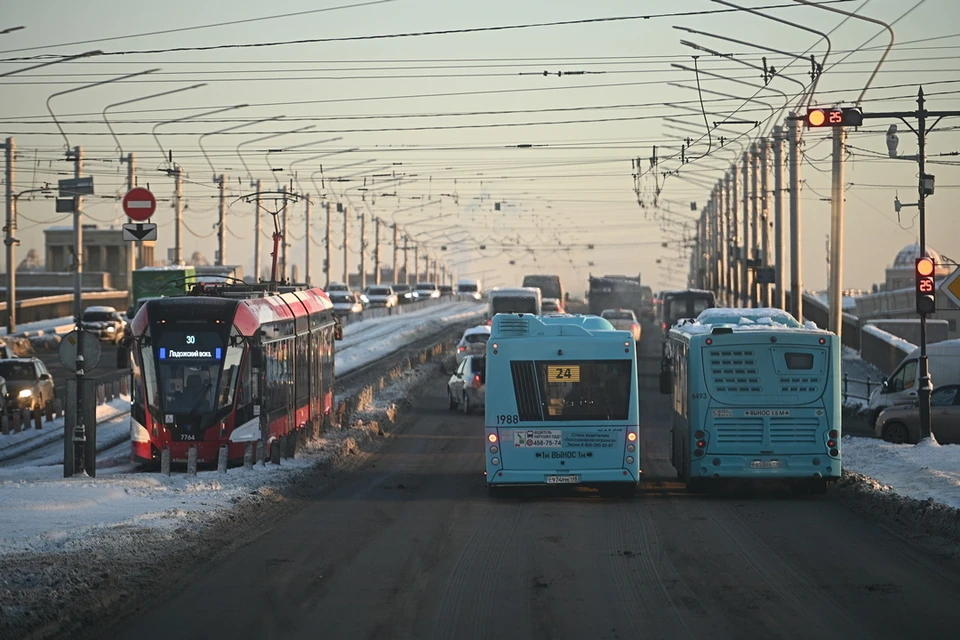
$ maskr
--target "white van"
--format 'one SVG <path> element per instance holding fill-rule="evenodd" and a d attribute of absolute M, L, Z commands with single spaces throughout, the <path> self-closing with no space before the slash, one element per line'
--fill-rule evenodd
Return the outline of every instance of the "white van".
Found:
<path fill-rule="evenodd" d="M 488 294 L 488 306 L 487 317 L 489 321 L 498 313 L 528 313 L 540 316 L 542 307 L 541 289 L 530 287 L 502 288 L 498 287 L 491 290 Z"/>
<path fill-rule="evenodd" d="M 482 300 L 482 291 L 480 281 L 476 279 L 469 279 L 463 278 L 458 281 L 456 291 L 458 298 L 465 300 L 479 301 Z"/>
<path fill-rule="evenodd" d="M 884 380 L 882 386 L 871 395 L 868 406 L 868 417 L 873 424 L 881 411 L 891 406 L 911 404 L 917 401 L 919 384 L 919 361 L 920 349 L 918 348 L 906 356 L 890 376 Z M 949 384 L 960 384 L 960 339 L 954 339 L 927 345 L 928 367 L 931 383 L 934 387 Z"/>

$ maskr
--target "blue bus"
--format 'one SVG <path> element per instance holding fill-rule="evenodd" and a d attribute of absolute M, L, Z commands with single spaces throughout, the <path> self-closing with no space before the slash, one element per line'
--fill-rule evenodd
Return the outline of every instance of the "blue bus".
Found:
<path fill-rule="evenodd" d="M 693 321 L 678 324 L 669 330 L 660 379 L 660 393 L 672 394 L 672 463 L 691 491 L 729 479 L 768 480 L 788 483 L 799 491 L 825 492 L 828 483 L 838 480 L 841 474 L 840 344 L 837 335 L 799 324 L 789 313 L 775 309 L 712 308 L 703 312 Z"/>
<path fill-rule="evenodd" d="M 485 420 L 485 470 L 487 486 L 494 493 L 504 486 L 581 485 L 599 488 L 604 495 L 634 496 L 640 479 L 639 416 L 636 347 L 630 332 L 614 330 L 609 321 L 595 316 L 540 316 L 524 314 L 498 314 L 493 318 L 491 335 L 487 345 Z"/>

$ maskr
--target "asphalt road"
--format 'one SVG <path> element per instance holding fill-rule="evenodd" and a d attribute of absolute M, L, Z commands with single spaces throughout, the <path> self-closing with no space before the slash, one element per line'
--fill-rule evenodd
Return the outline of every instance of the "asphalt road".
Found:
<path fill-rule="evenodd" d="M 300 510 L 237 549 L 225 551 L 196 569 L 193 583 L 157 584 L 154 597 L 141 600 L 144 610 L 97 636 L 132 638 L 417 638 L 645 639 L 714 638 L 899 638 L 956 636 L 956 602 L 960 601 L 960 566 L 956 560 L 928 556 L 830 498 L 764 494 L 747 497 L 690 495 L 678 484 L 668 460 L 667 404 L 650 377 L 642 393 L 645 491 L 634 501 L 601 499 L 589 491 L 496 499 L 488 498 L 482 478 L 482 417 L 447 412 L 442 378 L 437 375 L 434 386 L 424 391 L 405 423 L 378 452 L 358 456 L 332 485 L 309 492 Z M 641 370 L 656 373 L 659 346 L 650 339 Z"/>

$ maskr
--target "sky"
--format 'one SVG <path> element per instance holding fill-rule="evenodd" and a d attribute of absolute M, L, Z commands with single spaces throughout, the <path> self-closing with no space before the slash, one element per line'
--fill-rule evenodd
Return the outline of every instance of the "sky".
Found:
<path fill-rule="evenodd" d="M 217 245 L 218 191 L 214 175 L 226 176 L 226 261 L 253 271 L 255 207 L 244 196 L 287 186 L 301 199 L 288 205 L 289 259 L 303 276 L 305 229 L 303 196 L 312 199 L 312 280 L 323 282 L 325 203 L 331 203 L 332 280 L 342 280 L 344 208 L 350 271 L 359 263 L 360 215 L 364 217 L 368 269 L 375 249 L 373 217 L 381 219 L 381 262 L 392 261 L 392 226 L 460 276 L 481 278 L 485 285 L 518 285 L 525 273 L 557 273 L 576 297 L 592 273 L 638 274 L 655 289 L 679 287 L 686 282 L 694 219 L 741 148 L 785 121 L 784 94 L 796 108 L 801 85 L 810 84 L 810 55 L 824 66 L 812 103 L 853 105 L 870 81 L 861 103 L 865 113 L 914 110 L 920 82 L 931 110 L 960 111 L 960 75 L 954 61 L 960 42 L 960 6 L 952 0 L 858 0 L 827 5 L 892 24 L 896 43 L 873 80 L 869 79 L 890 40 L 885 27 L 788 0 L 740 0 L 739 7 L 783 7 L 764 12 L 791 24 L 781 24 L 708 0 L 673 3 L 543 1 L 466 3 L 423 0 L 258 3 L 241 0 L 132 5 L 114 1 L 6 3 L 0 28 L 26 27 L 0 35 L 0 74 L 96 49 L 105 54 L 3 77 L 0 135 L 17 140 L 16 193 L 73 175 L 64 148 L 83 146 L 85 175 L 94 175 L 97 196 L 84 199 L 84 222 L 105 226 L 124 222 L 119 200 L 126 191 L 126 167 L 119 154 L 135 153 L 138 183 L 157 195 L 158 257 L 165 257 L 174 235 L 169 156 L 185 172 L 183 256 L 200 250 L 212 263 Z M 918 241 L 917 208 L 894 209 L 895 196 L 905 205 L 916 203 L 917 162 L 887 158 L 886 129 L 898 123 L 901 154 L 916 154 L 918 138 L 896 119 L 870 119 L 846 140 L 843 287 L 869 290 L 902 247 Z M 803 133 L 801 257 L 804 287 L 823 290 L 827 282 L 831 148 L 829 131 L 809 130 Z M 960 240 L 952 212 L 960 208 L 960 160 L 950 154 L 960 150 L 959 117 L 943 119 L 927 138 L 928 172 L 936 175 L 936 193 L 927 199 L 926 234 L 929 246 L 956 261 Z M 19 255 L 42 247 L 45 226 L 70 224 L 48 199 L 19 198 Z M 52 94 L 153 69 L 151 73 L 58 96 Z M 271 219 L 264 215 L 260 258 L 266 266 Z M 721 57 L 681 44 L 681 39 L 730 56 Z M 267 195 L 264 208 L 279 209 L 278 195 Z M 712 123 L 732 119 L 748 122 L 716 129 Z M 777 70 L 765 87 L 760 68 Z M 116 141 L 103 121 L 106 107 Z M 830 50 L 818 34 L 829 32 Z"/>

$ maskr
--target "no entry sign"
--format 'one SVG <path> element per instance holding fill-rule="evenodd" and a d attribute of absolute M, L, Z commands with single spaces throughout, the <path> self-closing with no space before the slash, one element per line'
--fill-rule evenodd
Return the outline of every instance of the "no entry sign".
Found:
<path fill-rule="evenodd" d="M 156 209 L 156 201 L 154 195 L 148 190 L 144 188 L 138 187 L 130 190 L 123 198 L 122 203 L 124 212 L 130 219 L 141 222 L 147 220 L 152 216 Z"/>

